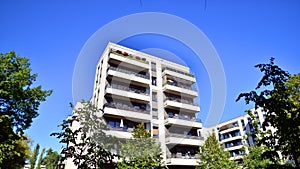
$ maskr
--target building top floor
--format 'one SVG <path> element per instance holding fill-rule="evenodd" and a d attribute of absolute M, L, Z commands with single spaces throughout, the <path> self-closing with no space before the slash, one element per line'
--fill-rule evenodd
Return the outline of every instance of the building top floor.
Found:
<path fill-rule="evenodd" d="M 151 67 L 153 67 L 153 64 L 160 64 L 163 71 L 164 70 L 169 70 L 178 72 L 178 73 L 193 77 L 195 76 L 190 72 L 190 71 L 189 67 L 173 62 L 167 60 L 148 54 L 142 52 L 126 47 L 110 42 L 109 42 L 101 57 L 101 58 L 98 63 L 99 66 L 99 64 L 106 55 L 107 57 L 109 53 L 115 53 L 113 54 L 119 55 L 136 60 L 137 60 L 142 63 L 149 65 L 149 68 L 151 63 Z"/>

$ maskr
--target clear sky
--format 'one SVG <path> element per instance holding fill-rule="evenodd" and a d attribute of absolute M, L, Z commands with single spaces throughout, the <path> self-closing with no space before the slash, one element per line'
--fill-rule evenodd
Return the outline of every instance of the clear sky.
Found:
<path fill-rule="evenodd" d="M 243 1 L 235 0 L 222 1 L 214 0 L 169 1 L 163 0 L 114 0 L 106 1 L 92 0 L 88 1 L 54 0 L 39 1 L 27 0 L 0 0 L 1 9 L 0 20 L 0 52 L 5 53 L 14 50 L 21 56 L 30 58 L 33 73 L 38 73 L 37 84 L 41 84 L 44 89 L 53 89 L 53 94 L 41 105 L 38 116 L 33 122 L 31 127 L 26 133 L 37 143 L 42 147 L 60 150 L 61 146 L 57 139 L 49 136 L 51 132 L 58 131 L 57 125 L 73 111 L 68 107 L 69 102 L 73 102 L 72 87 L 73 72 L 80 52 L 84 45 L 95 32 L 107 24 L 119 18 L 132 14 L 146 12 L 156 12 L 169 14 L 180 17 L 193 24 L 206 35 L 216 50 L 223 65 L 226 79 L 226 102 L 222 117 L 222 121 L 244 114 L 244 110 L 251 107 L 245 105 L 242 101 L 237 103 L 235 101 L 239 93 L 253 90 L 261 76 L 260 72 L 254 68 L 255 64 L 268 62 L 271 57 L 275 57 L 275 61 L 279 66 L 293 74 L 300 72 L 300 0 L 268 0 L 264 1 L 254 0 L 247 0 Z M 191 59 L 194 53 L 182 44 L 171 38 L 149 34 L 143 34 L 129 37 L 121 41 L 120 44 L 139 50 L 145 50 L 149 48 L 161 49 L 174 54 L 187 64 L 196 75 L 200 96 L 201 111 L 199 117 L 205 122 L 211 103 L 211 85 L 207 71 L 201 62 Z M 91 85 L 94 80 L 94 72 L 85 72 L 88 80 L 87 85 Z M 85 93 L 89 99 L 93 85 Z M 90 67 L 95 68 L 96 63 L 92 63 Z M 133 23 L 133 27 L 140 23 Z M 98 51 L 100 56 L 103 51 Z M 211 106 L 221 106 L 217 104 Z"/>

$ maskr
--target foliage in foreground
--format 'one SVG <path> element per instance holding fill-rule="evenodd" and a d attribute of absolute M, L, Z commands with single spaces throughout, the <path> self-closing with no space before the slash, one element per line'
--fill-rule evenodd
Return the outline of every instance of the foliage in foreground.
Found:
<path fill-rule="evenodd" d="M 266 117 L 262 125 L 264 130 L 257 135 L 258 146 L 265 145 L 269 148 L 261 154 L 264 159 L 268 158 L 275 163 L 272 167 L 281 166 L 278 162 L 279 155 L 278 154 L 278 150 L 287 159 L 293 159 L 297 168 L 300 168 L 298 160 L 300 153 L 300 144 L 299 140 L 300 136 L 300 74 L 292 76 L 287 72 L 283 70 L 274 63 L 274 58 L 271 58 L 269 64 L 260 64 L 256 65 L 264 75 L 254 90 L 248 93 L 241 93 L 238 98 L 237 101 L 244 97 L 246 104 L 252 102 L 255 104 L 255 108 L 262 108 L 266 113 Z M 269 126 L 276 128 L 275 132 L 270 132 L 265 129 Z"/>
<path fill-rule="evenodd" d="M 47 156 L 43 157 L 42 164 L 45 165 L 46 169 L 56 169 L 59 162 L 60 154 L 59 156 L 58 152 L 54 151 L 50 148 L 51 149 L 46 150 L 46 155 Z"/>
<path fill-rule="evenodd" d="M 19 134 L 15 134 L 12 128 L 12 124 L 10 121 L 10 117 L 7 115 L 4 115 L 0 116 L 0 164 L 0 168 L 20 169 L 21 168 L 25 165 L 25 161 L 30 155 L 29 139 L 26 138 L 28 137 L 17 135 Z"/>
<path fill-rule="evenodd" d="M 162 160 L 162 150 L 161 152 L 160 144 L 156 142 L 154 138 L 151 137 L 151 133 L 145 129 L 144 124 L 145 123 L 140 123 L 133 131 L 133 138 L 131 139 L 126 140 L 126 143 L 122 144 L 121 142 L 121 156 L 122 162 L 117 163 L 117 168 L 120 169 L 159 169 L 164 168 Z"/>
<path fill-rule="evenodd" d="M 103 120 L 100 116 L 100 111 L 96 108 L 90 103 L 85 103 L 83 102 L 75 108 L 74 107 L 73 115 L 59 125 L 62 131 L 60 132 L 52 133 L 51 136 L 55 136 L 61 141 L 59 142 L 67 145 L 61 152 L 62 157 L 61 160 L 65 160 L 69 158 L 73 158 L 74 164 L 79 168 L 89 169 L 90 168 L 104 168 L 108 165 L 113 165 L 113 160 L 115 156 L 109 151 L 115 143 L 114 138 L 105 134 L 104 130 L 108 129 Z"/>
<path fill-rule="evenodd" d="M 201 161 L 198 161 L 197 169 L 221 169 L 226 168 L 234 169 L 238 168 L 238 164 L 230 159 L 230 155 L 228 151 L 226 151 L 221 147 L 219 142 L 214 134 L 211 134 L 206 140 L 204 144 L 205 145 L 200 146 L 199 156 L 200 160 Z"/>
<path fill-rule="evenodd" d="M 35 147 L 30 159 L 29 164 L 30 162 L 30 169 L 35 169 L 37 157 L 38 157 L 40 146 L 38 143 Z"/>
<path fill-rule="evenodd" d="M 33 85 L 36 80 L 37 74 L 32 74 L 29 61 L 27 58 L 17 56 L 15 52 L 12 51 L 5 54 L 0 53 L 0 125 L 0 168 L 8 168 L 13 169 L 22 167 L 25 163 L 26 158 L 29 156 L 28 152 L 30 152 L 28 144 L 28 138 L 24 134 L 24 130 L 29 128 L 34 118 L 38 116 L 38 110 L 40 103 L 46 100 L 46 98 L 53 92 L 50 90 L 42 90 L 41 86 Z"/>
<path fill-rule="evenodd" d="M 252 147 L 248 147 L 248 149 L 249 153 L 244 155 L 243 160 L 243 168 L 256 169 L 265 169 L 274 164 L 271 160 L 263 157 L 262 155 L 266 150 L 267 152 L 267 147 L 265 146 L 259 146 L 255 145 Z"/>

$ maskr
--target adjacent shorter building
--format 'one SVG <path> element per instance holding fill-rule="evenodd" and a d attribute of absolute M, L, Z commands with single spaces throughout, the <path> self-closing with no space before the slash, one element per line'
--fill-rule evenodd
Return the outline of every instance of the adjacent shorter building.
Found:
<path fill-rule="evenodd" d="M 239 162 L 242 162 L 242 155 L 249 152 L 248 151 L 247 146 L 244 145 L 253 146 L 255 142 L 255 135 L 249 135 L 249 134 L 254 132 L 254 127 L 252 124 L 252 119 L 249 114 L 245 114 L 236 118 L 223 122 L 206 130 L 206 132 L 210 134 L 214 133 L 217 137 L 222 147 L 227 151 L 229 151 L 232 160 L 235 160 Z M 260 108 L 258 109 L 250 109 L 251 113 L 255 116 L 259 126 L 258 126 L 262 131 L 262 124 L 264 121 L 266 113 Z M 274 129 L 275 128 L 269 127 L 265 130 L 269 130 L 273 131 Z"/>

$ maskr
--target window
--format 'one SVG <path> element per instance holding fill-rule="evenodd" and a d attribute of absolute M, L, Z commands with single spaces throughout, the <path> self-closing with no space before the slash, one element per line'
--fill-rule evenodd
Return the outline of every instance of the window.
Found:
<path fill-rule="evenodd" d="M 154 119 L 158 119 L 158 114 L 157 110 L 159 109 L 155 108 L 152 108 L 152 118 Z"/>
<path fill-rule="evenodd" d="M 151 69 L 152 71 L 156 71 L 156 63 L 155 62 L 151 62 Z"/>
<path fill-rule="evenodd" d="M 158 127 L 154 126 L 153 127 L 153 138 L 158 138 L 159 134 Z"/>
<path fill-rule="evenodd" d="M 152 85 L 155 85 L 156 87 L 156 77 L 151 76 L 153 77 L 151 77 L 152 81 Z"/>
<path fill-rule="evenodd" d="M 245 126 L 244 120 L 241 120 L 242 126 Z"/>
<path fill-rule="evenodd" d="M 157 99 L 157 92 L 152 92 L 152 101 L 155 101 L 156 103 Z"/>

